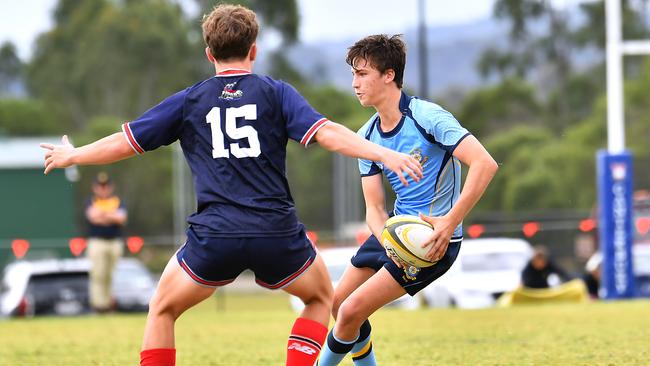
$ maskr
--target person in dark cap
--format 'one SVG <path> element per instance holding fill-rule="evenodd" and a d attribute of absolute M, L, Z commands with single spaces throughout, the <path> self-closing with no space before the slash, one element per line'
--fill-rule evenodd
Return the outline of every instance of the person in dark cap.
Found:
<path fill-rule="evenodd" d="M 112 273 L 118 260 L 122 256 L 124 245 L 122 229 L 127 220 L 127 210 L 119 197 L 114 194 L 114 186 L 109 176 L 104 172 L 100 172 L 96 177 L 92 185 L 93 196 L 87 202 L 85 213 L 88 225 L 88 248 L 87 255 L 91 263 L 90 276 L 90 305 L 96 312 L 103 313 L 112 310 L 113 305 L 111 292 L 112 278 Z"/>

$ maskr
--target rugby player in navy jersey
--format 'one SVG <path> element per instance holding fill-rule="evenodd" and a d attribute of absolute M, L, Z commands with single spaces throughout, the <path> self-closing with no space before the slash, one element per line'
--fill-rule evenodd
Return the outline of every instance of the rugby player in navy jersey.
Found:
<path fill-rule="evenodd" d="M 74 148 L 64 135 L 63 145 L 40 144 L 45 150 L 45 173 L 74 164 L 104 164 L 117 161 L 179 141 L 193 175 L 198 203 L 197 212 L 188 218 L 187 241 L 170 260 L 163 273 L 149 309 L 141 355 L 141 365 L 175 365 L 174 323 L 183 312 L 212 295 L 217 287 L 230 283 L 245 269 L 253 270 L 258 285 L 271 289 L 281 289 L 302 299 L 306 307 L 293 325 L 287 347 L 287 365 L 313 366 L 327 334 L 333 291 L 324 263 L 307 238 L 302 224 L 298 221 L 285 174 L 286 144 L 290 138 L 306 146 L 314 140 L 326 149 L 350 156 L 379 162 L 399 176 L 404 183 L 422 178 L 421 165 L 413 157 L 374 144 L 316 112 L 295 89 L 286 83 L 251 73 L 257 51 L 255 42 L 259 26 L 254 13 L 242 6 L 220 5 L 205 17 L 202 25 L 207 57 L 215 67 L 216 76 L 200 82 L 169 97 L 137 119 L 122 125 L 122 131 L 85 146 Z"/>
<path fill-rule="evenodd" d="M 368 317 L 378 309 L 407 293 L 412 296 L 446 272 L 457 256 L 462 240 L 462 220 L 479 199 L 497 170 L 497 164 L 476 138 L 469 134 L 450 113 L 434 103 L 411 97 L 402 91 L 402 85 L 406 54 L 405 45 L 399 36 L 373 35 L 360 40 L 349 49 L 346 60 L 351 67 L 353 76 L 352 86 L 362 106 L 372 106 L 377 111 L 357 133 L 368 140 L 393 150 L 417 157 L 423 167 L 424 177 L 418 184 L 403 186 L 398 176 L 386 170 L 381 162 L 363 158 L 359 160 L 362 187 L 366 204 L 366 220 L 372 235 L 358 250 L 335 289 L 333 312 L 336 322 L 328 337 L 320 358 L 319 366 L 337 365 L 349 351 L 356 366 L 376 365 L 370 334 L 371 328 Z M 427 259 L 438 262 L 433 266 L 420 269 L 402 264 L 397 258 L 391 258 L 378 240 L 389 214 L 385 208 L 382 172 L 386 177 L 397 197 L 392 214 L 418 215 L 434 227 L 434 231 L 428 243 Z M 461 193 L 461 162 L 470 167 Z"/>

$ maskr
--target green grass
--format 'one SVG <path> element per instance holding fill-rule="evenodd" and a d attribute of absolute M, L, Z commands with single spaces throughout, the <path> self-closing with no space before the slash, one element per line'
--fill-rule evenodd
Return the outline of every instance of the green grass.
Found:
<path fill-rule="evenodd" d="M 424 309 L 417 311 L 383 310 L 373 316 L 374 342 L 379 365 L 650 365 L 650 301 L 631 301 L 533 306 L 505 309 L 464 310 L 452 309 Z M 286 294 L 268 293 L 244 295 L 231 293 L 205 302 L 182 316 L 177 325 L 178 365 L 234 366 L 243 365 L 283 365 L 286 339 L 295 314 L 289 308 Z M 139 314 L 79 317 L 75 318 L 38 318 L 0 321 L 0 365 L 136 365 L 145 317 Z M 349 358 L 342 365 L 353 365 Z"/>

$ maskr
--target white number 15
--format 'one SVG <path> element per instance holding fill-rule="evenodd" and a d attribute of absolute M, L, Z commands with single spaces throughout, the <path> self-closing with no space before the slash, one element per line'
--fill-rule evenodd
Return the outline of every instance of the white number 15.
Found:
<path fill-rule="evenodd" d="M 255 157 L 259 156 L 261 152 L 258 134 L 254 127 L 248 125 L 237 128 L 236 119 L 242 117 L 246 120 L 257 120 L 257 109 L 255 104 L 249 104 L 239 107 L 226 108 L 225 127 L 225 134 L 232 139 L 247 139 L 249 143 L 249 147 L 245 148 L 240 147 L 239 143 L 230 143 L 230 149 L 226 148 L 224 138 L 224 132 L 221 127 L 221 115 L 219 107 L 215 107 L 207 114 L 206 119 L 211 128 L 213 150 L 212 151 L 213 158 L 229 158 L 231 153 L 235 158 Z"/>

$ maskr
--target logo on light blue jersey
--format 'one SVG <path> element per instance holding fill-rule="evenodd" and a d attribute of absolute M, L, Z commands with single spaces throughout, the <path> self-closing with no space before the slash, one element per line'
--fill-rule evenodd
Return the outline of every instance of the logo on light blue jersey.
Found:
<path fill-rule="evenodd" d="M 422 150 L 419 148 L 413 148 L 409 153 L 410 157 L 411 156 L 419 162 L 421 166 L 425 166 L 424 165 L 428 159 L 428 156 L 426 156 L 422 155 Z"/>

